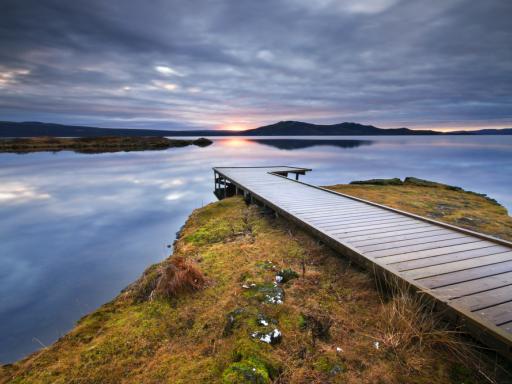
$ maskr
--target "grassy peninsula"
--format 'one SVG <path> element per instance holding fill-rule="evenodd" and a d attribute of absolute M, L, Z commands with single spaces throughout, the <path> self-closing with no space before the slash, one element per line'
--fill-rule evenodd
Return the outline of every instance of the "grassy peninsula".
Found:
<path fill-rule="evenodd" d="M 504 383 L 512 381 L 502 366 L 472 346 L 469 340 L 459 335 L 432 314 L 423 310 L 419 301 L 403 292 L 392 294 L 380 292 L 370 274 L 355 267 L 301 230 L 254 205 L 248 207 L 240 197 L 233 197 L 193 211 L 176 242 L 172 257 L 148 268 L 141 278 L 128 287 L 116 298 L 80 320 L 73 330 L 54 344 L 14 364 L 0 367 L 0 383 L 333 383 Z M 358 184 L 331 186 L 336 190 L 458 224 L 510 238 L 512 221 L 503 207 L 484 196 L 440 185 L 402 184 L 395 185 Z"/>
<path fill-rule="evenodd" d="M 213 142 L 205 138 L 201 138 L 193 140 L 169 139 L 164 137 L 122 136 L 101 136 L 99 137 L 65 138 L 51 137 L 14 138 L 4 139 L 0 139 L 0 153 L 4 152 L 15 153 L 24 153 L 46 151 L 54 152 L 68 150 L 80 153 L 97 153 L 127 151 L 160 150 L 167 149 L 173 147 L 182 147 L 190 145 L 207 146 Z"/>

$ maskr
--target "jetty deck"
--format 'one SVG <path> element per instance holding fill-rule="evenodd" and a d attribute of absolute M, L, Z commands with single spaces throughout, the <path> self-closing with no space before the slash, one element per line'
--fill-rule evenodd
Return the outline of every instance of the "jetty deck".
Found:
<path fill-rule="evenodd" d="M 480 341 L 508 357 L 512 357 L 512 243 L 350 196 L 298 181 L 299 174 L 304 174 L 311 169 L 282 166 L 270 167 L 214 167 L 216 195 L 220 198 L 242 193 L 248 200 L 259 202 L 302 227 L 336 250 L 374 272 L 395 278 L 434 301 L 436 307 Z M 286 176 L 295 174 L 295 180 Z"/>

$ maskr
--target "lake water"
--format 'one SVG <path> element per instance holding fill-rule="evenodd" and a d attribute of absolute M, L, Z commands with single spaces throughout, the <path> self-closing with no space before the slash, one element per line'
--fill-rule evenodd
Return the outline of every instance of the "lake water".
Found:
<path fill-rule="evenodd" d="M 313 168 L 302 180 L 316 184 L 325 185 L 363 179 L 413 176 L 451 184 L 489 195 L 512 210 L 512 136 L 469 137 L 465 136 L 425 137 L 297 138 L 285 140 L 278 138 L 217 138 L 212 146 L 204 148 L 192 147 L 155 151 L 89 155 L 70 153 L 0 154 L 0 362 L 10 362 L 51 343 L 71 329 L 76 320 L 118 294 L 120 290 L 138 277 L 146 267 L 165 258 L 171 252 L 167 247 L 192 210 L 214 200 L 212 166 L 292 165 Z"/>

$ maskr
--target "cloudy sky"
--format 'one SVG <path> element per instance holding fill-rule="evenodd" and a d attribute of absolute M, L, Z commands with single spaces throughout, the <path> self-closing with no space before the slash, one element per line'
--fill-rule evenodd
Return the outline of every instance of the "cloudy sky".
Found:
<path fill-rule="evenodd" d="M 2 0 L 0 7 L 0 120 L 56 122 L 109 127 L 210 128 L 250 128 L 281 120 L 297 120 L 321 123 L 353 121 L 385 127 L 439 128 L 512 127 L 512 1 L 508 0 L 192 0 L 94 0 L 80 1 L 58 0 Z"/>

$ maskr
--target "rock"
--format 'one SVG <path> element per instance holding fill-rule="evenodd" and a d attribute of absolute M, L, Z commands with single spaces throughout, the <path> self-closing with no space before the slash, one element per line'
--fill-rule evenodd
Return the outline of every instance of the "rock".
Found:
<path fill-rule="evenodd" d="M 289 268 L 279 271 L 275 279 L 277 283 L 285 283 L 291 280 L 291 279 L 298 278 L 299 275 L 296 272 Z"/>
<path fill-rule="evenodd" d="M 266 327 L 270 325 L 268 324 L 277 324 L 277 321 L 274 319 L 267 318 L 266 316 L 260 313 L 261 314 L 258 314 L 256 322 L 257 324 L 263 327 Z"/>
<path fill-rule="evenodd" d="M 258 300 L 262 302 L 266 302 L 270 304 L 282 304 L 284 300 L 284 290 L 276 284 L 268 283 L 263 284 L 251 284 L 248 290 L 246 290 L 246 294 L 252 296 Z"/>
<path fill-rule="evenodd" d="M 245 312 L 243 308 L 237 308 L 231 312 L 226 315 L 226 321 L 223 332 L 223 337 L 230 336 L 233 332 L 233 330 L 236 326 L 241 314 Z"/>
<path fill-rule="evenodd" d="M 332 319 L 328 315 L 316 314 L 302 315 L 304 323 L 303 327 L 306 329 L 310 329 L 313 340 L 318 339 L 325 340 L 329 339 L 330 334 L 329 332 L 332 325 Z"/>
<path fill-rule="evenodd" d="M 280 342 L 282 338 L 282 335 L 280 331 L 276 328 L 275 329 L 270 332 L 271 333 L 254 332 L 251 334 L 251 338 L 252 337 L 270 345 L 274 345 Z"/>
<path fill-rule="evenodd" d="M 335 363 L 329 372 L 329 373 L 331 376 L 335 376 L 339 374 L 344 372 L 345 370 L 345 368 L 343 366 L 336 364 Z"/>

